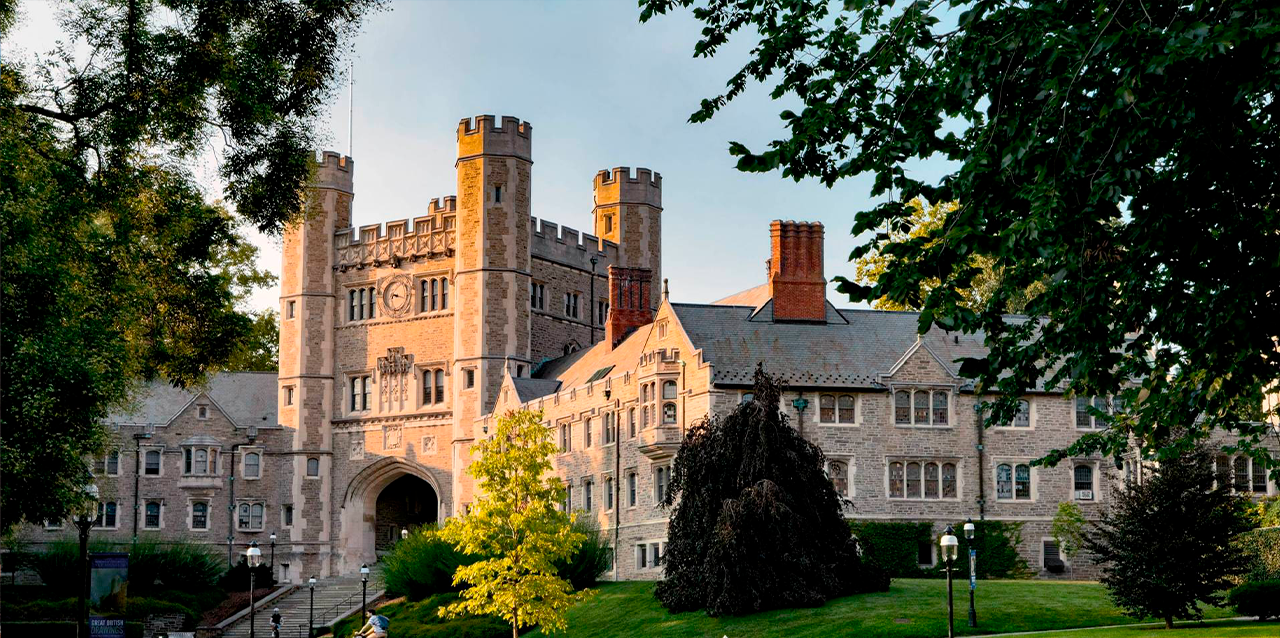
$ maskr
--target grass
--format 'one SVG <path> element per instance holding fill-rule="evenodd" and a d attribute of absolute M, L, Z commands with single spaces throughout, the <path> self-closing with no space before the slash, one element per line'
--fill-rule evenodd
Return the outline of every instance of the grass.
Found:
<path fill-rule="evenodd" d="M 1172 631 L 1159 627 L 1127 627 L 1091 630 L 1054 632 L 1027 638 L 1274 638 L 1280 635 L 1280 623 L 1274 622 L 1261 623 L 1250 621 L 1226 621 L 1205 624 L 1193 623 L 1175 623 L 1175 627 Z"/>
<path fill-rule="evenodd" d="M 488 617 L 474 617 L 452 620 L 443 620 L 438 615 L 438 608 L 456 600 L 457 594 L 449 593 L 431 596 L 421 601 L 409 602 L 399 599 L 375 608 L 375 613 L 386 616 L 390 621 L 390 635 L 396 638 L 509 638 L 511 626 L 499 619 Z M 349 637 L 365 623 L 357 614 L 338 623 L 333 632 L 335 638 Z"/>
<path fill-rule="evenodd" d="M 700 612 L 669 614 L 652 596 L 653 583 L 611 583 L 599 585 L 596 596 L 568 612 L 569 632 L 556 636 L 579 637 L 639 638 L 651 636 L 680 637 L 826 638 L 833 636 L 871 636 L 901 638 L 946 636 L 946 581 L 930 579 L 895 579 L 889 592 L 859 595 L 833 600 L 822 607 L 771 611 L 744 617 L 712 618 Z M 1095 582 L 1019 581 L 980 581 L 977 590 L 978 629 L 967 628 L 967 583 L 958 582 L 955 591 L 956 632 L 958 636 L 1087 627 L 1135 623 L 1111 604 L 1103 587 Z M 1275 625 L 1256 625 L 1273 633 L 1199 634 L 1178 632 L 1153 634 L 1161 636 L 1276 636 Z M 1225 618 L 1235 616 L 1230 609 L 1206 608 L 1205 618 Z M 1061 635 L 1072 638 L 1092 638 L 1095 632 L 1074 632 Z M 1133 638 L 1147 635 L 1126 627 L 1122 636 Z M 1210 631 L 1220 631 L 1219 626 L 1211 625 Z M 543 635 L 536 630 L 531 636 Z"/>

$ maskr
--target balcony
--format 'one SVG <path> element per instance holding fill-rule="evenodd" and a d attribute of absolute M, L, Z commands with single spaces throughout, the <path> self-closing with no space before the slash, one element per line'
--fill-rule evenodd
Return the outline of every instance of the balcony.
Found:
<path fill-rule="evenodd" d="M 677 426 L 661 426 L 645 429 L 640 432 L 637 447 L 638 451 L 651 460 L 660 460 L 672 457 L 679 448 L 682 442 L 682 432 Z"/>

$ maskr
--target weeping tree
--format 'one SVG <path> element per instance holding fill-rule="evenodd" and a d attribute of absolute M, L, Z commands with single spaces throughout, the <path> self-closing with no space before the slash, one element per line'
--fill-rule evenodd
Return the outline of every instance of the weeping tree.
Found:
<path fill-rule="evenodd" d="M 718 416 L 691 427 L 675 461 L 665 505 L 674 509 L 668 532 L 669 543 L 665 561 L 665 579 L 657 584 L 656 597 L 673 612 L 703 609 L 711 616 L 752 613 L 766 609 L 821 605 L 830 598 L 866 591 L 884 591 L 889 580 L 882 570 L 863 563 L 842 512 L 842 500 L 823 471 L 824 457 L 820 449 L 799 435 L 779 409 L 781 386 L 759 366 L 754 377 L 754 399 L 739 405 L 729 416 Z"/>

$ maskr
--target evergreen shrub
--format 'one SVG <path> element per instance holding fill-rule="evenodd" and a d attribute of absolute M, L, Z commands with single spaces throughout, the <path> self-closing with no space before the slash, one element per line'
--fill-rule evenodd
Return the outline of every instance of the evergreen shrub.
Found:
<path fill-rule="evenodd" d="M 247 591 L 251 583 L 250 570 L 245 558 L 242 557 L 236 565 L 222 574 L 217 582 L 217 586 L 229 592 Z M 265 562 L 253 569 L 254 576 L 252 583 L 257 590 L 274 586 L 276 582 L 270 565 Z"/>
<path fill-rule="evenodd" d="M 1232 542 L 1244 552 L 1249 570 L 1236 580 L 1241 583 L 1263 581 L 1280 580 L 1280 526 L 1271 528 L 1255 529 L 1238 535 Z"/>
<path fill-rule="evenodd" d="M 945 578 L 945 570 L 937 550 L 940 535 L 930 523 L 911 522 L 860 521 L 852 520 L 849 527 L 863 549 L 863 554 L 893 578 Z M 1023 526 L 1022 522 L 974 521 L 975 533 L 973 544 L 977 552 L 977 577 L 984 579 L 1028 578 L 1033 575 L 1018 549 L 1021 543 Z M 968 552 L 970 543 L 963 533 L 964 522 L 954 522 L 952 527 L 960 542 L 957 568 L 967 575 Z M 938 559 L 934 566 L 922 566 L 918 563 L 919 547 L 923 541 L 935 546 L 933 556 Z"/>
<path fill-rule="evenodd" d="M 572 557 L 567 560 L 556 561 L 555 566 L 560 577 L 568 580 L 575 590 L 582 590 L 595 585 L 602 574 L 610 569 L 613 558 L 612 549 L 606 537 L 586 516 L 581 516 L 573 522 L 573 532 L 584 534 L 586 538 Z"/>
<path fill-rule="evenodd" d="M 1263 621 L 1269 618 L 1280 618 L 1280 580 L 1266 580 L 1268 581 L 1248 582 L 1238 586 L 1231 590 L 1227 598 L 1227 603 L 1243 616 L 1253 616 Z"/>
<path fill-rule="evenodd" d="M 387 595 L 392 598 L 403 596 L 412 601 L 419 601 L 436 594 L 459 591 L 462 587 L 453 585 L 453 576 L 459 566 L 468 565 L 481 559 L 477 556 L 468 556 L 458 551 L 450 544 L 439 538 L 435 525 L 421 527 L 397 543 L 389 554 L 383 556 L 383 577 Z"/>

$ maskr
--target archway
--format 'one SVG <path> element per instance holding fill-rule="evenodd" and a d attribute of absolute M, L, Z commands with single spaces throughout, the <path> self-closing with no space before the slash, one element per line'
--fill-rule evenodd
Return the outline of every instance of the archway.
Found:
<path fill-rule="evenodd" d="M 450 484 L 435 475 L 448 476 L 443 472 L 400 457 L 383 457 L 368 465 L 352 477 L 344 494 L 339 512 L 339 540 L 336 567 L 339 574 L 355 573 L 362 564 L 375 563 L 385 544 L 388 527 L 384 527 L 379 537 L 378 522 L 379 502 L 390 486 L 407 478 L 416 480 L 407 491 L 419 494 L 417 504 L 405 500 L 406 494 L 398 487 L 388 491 L 387 500 L 400 493 L 400 502 L 415 512 L 413 520 L 432 522 L 441 520 L 449 515 Z M 400 527 L 395 527 L 393 538 L 398 538 Z"/>
<path fill-rule="evenodd" d="M 413 529 L 422 525 L 436 523 L 438 518 L 438 497 L 432 486 L 419 477 L 409 474 L 405 474 L 394 480 L 381 490 L 376 499 L 374 527 L 375 535 L 375 550 L 379 555 L 390 550 L 399 538 L 402 529 Z"/>

